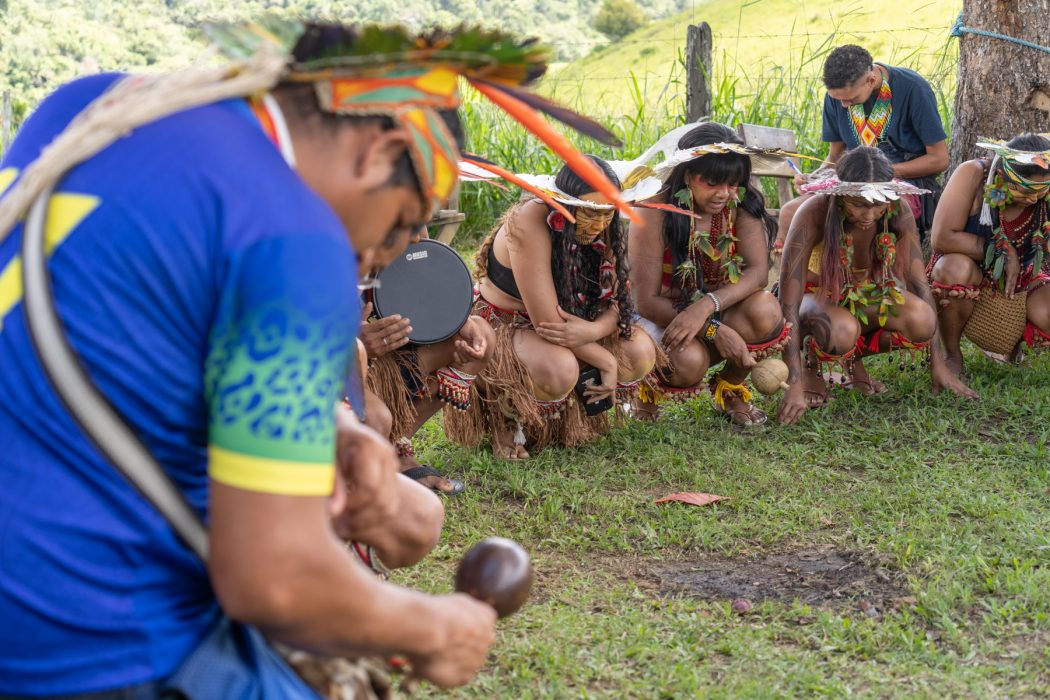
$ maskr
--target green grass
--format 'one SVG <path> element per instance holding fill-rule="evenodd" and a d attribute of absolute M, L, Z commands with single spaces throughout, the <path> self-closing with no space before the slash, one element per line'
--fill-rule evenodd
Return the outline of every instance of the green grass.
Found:
<path fill-rule="evenodd" d="M 933 75 L 935 85 L 955 80 L 954 72 L 946 69 L 941 57 L 949 40 L 948 31 L 963 7 L 960 0 L 925 0 L 898 12 L 887 12 L 887 6 L 848 0 L 705 0 L 679 14 L 651 24 L 618 41 L 595 47 L 591 53 L 556 70 L 546 81 L 547 89 L 560 99 L 576 100 L 578 96 L 594 110 L 615 116 L 627 94 L 626 79 L 633 75 L 643 86 L 647 106 L 669 98 L 661 91 L 668 74 L 680 75 L 688 25 L 707 21 L 713 31 L 714 85 L 721 85 L 726 78 L 743 78 L 759 91 L 766 82 L 778 82 L 783 75 L 800 77 L 809 82 L 818 82 L 824 54 L 839 44 L 856 43 L 865 46 L 877 60 L 903 64 Z"/>
<path fill-rule="evenodd" d="M 865 399 L 839 390 L 834 404 L 791 427 L 770 426 L 749 435 L 735 432 L 702 401 L 669 410 L 657 425 L 634 422 L 582 450 L 547 450 L 526 463 L 505 462 L 447 443 L 433 420 L 416 443 L 426 460 L 468 481 L 468 493 L 447 503 L 446 533 L 435 553 L 416 570 L 396 573 L 394 581 L 435 591 L 449 590 L 454 563 L 474 541 L 496 534 L 519 540 L 533 555 L 538 577 L 534 599 L 519 615 L 501 624 L 502 636 L 479 680 L 447 697 L 479 698 L 590 697 L 624 698 L 857 696 L 868 697 L 1044 697 L 1050 693 L 1050 425 L 1050 356 L 1037 357 L 1028 368 L 1003 367 L 971 354 L 968 361 L 980 402 L 930 396 L 925 372 L 898 369 L 894 358 L 876 360 L 873 373 L 889 382 L 889 394 Z M 853 603 L 824 608 L 767 600 L 746 617 L 730 613 L 729 601 L 665 597 L 652 585 L 652 567 L 662 562 L 691 562 L 795 551 L 816 545 L 856 552 L 893 573 L 913 601 L 872 620 Z M 693 490 L 717 493 L 732 499 L 706 508 L 652 503 L 660 494 Z M 774 411 L 775 401 L 762 399 L 765 410 Z"/>

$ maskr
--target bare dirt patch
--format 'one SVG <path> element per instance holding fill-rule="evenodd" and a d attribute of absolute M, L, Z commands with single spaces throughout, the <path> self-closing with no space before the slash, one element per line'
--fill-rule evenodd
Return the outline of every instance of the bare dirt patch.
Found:
<path fill-rule="evenodd" d="M 865 601 L 882 610 L 909 602 L 903 575 L 880 565 L 870 554 L 826 547 L 776 553 L 747 559 L 705 558 L 700 560 L 653 563 L 650 570 L 658 585 L 658 589 L 663 595 L 693 597 L 708 600 L 730 600 L 744 598 L 755 602 L 770 599 L 786 602 L 797 601 L 819 607 L 837 607 Z"/>

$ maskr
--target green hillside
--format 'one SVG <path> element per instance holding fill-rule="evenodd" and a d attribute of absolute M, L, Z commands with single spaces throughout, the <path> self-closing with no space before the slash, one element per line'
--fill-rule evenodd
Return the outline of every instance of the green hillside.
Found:
<path fill-rule="evenodd" d="M 961 10 L 962 0 L 933 0 L 910 7 L 827 0 L 702 0 L 689 10 L 651 24 L 620 41 L 597 47 L 592 53 L 566 65 L 547 79 L 547 90 L 560 99 L 589 106 L 592 110 L 614 115 L 624 112 L 624 103 L 634 104 L 633 90 L 649 109 L 666 106 L 666 101 L 678 99 L 684 80 L 682 62 L 688 24 L 709 22 L 714 36 L 713 83 L 721 89 L 735 87 L 738 98 L 748 91 L 765 92 L 763 84 L 787 79 L 804 83 L 818 82 L 822 57 L 831 47 L 852 42 L 867 47 L 877 59 L 918 69 L 929 77 L 935 88 L 950 92 L 954 87 L 957 47 L 947 32 Z"/>

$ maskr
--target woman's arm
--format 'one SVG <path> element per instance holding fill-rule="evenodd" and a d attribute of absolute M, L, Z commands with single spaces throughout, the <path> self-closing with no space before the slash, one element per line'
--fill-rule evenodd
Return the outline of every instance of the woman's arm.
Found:
<path fill-rule="evenodd" d="M 801 376 L 801 331 L 799 319 L 800 307 L 805 291 L 809 260 L 815 246 L 823 237 L 823 224 L 827 213 L 828 199 L 823 196 L 817 196 L 803 203 L 794 217 L 786 239 L 779 286 L 780 301 L 784 317 L 794 328 L 783 355 L 789 367 L 789 384 L 794 386 Z"/>
<path fill-rule="evenodd" d="M 640 315 L 665 328 L 674 319 L 678 312 L 669 298 L 660 295 L 663 274 L 664 246 L 662 227 L 665 214 L 661 211 L 649 209 L 642 209 L 637 212 L 641 218 L 641 224 L 631 222 L 628 237 L 628 253 L 630 265 L 631 289 Z"/>
<path fill-rule="evenodd" d="M 507 242 L 512 271 L 522 297 L 522 301 L 537 333 L 549 341 L 568 347 L 581 359 L 581 348 L 610 334 L 615 326 L 615 320 L 610 324 L 607 311 L 596 321 L 587 321 L 574 316 L 561 308 L 558 301 L 551 265 L 552 245 L 550 232 L 546 223 L 546 207 L 538 201 L 522 204 L 507 220 Z M 585 327 L 582 340 L 577 338 L 571 342 L 561 342 L 555 336 L 568 325 Z M 582 335 L 575 331 L 574 336 Z"/>
<path fill-rule="evenodd" d="M 802 204 L 793 220 L 785 242 L 779 287 L 779 292 L 783 317 L 794 327 L 782 356 L 789 367 L 788 387 L 781 402 L 778 412 L 778 421 L 787 425 L 798 421 L 807 409 L 801 378 L 802 374 L 801 347 L 803 332 L 800 322 L 800 308 L 804 295 L 808 272 L 808 263 L 815 245 L 823 238 L 823 226 L 827 214 L 828 198 L 824 196 L 815 196 Z"/>
<path fill-rule="evenodd" d="M 935 252 L 942 254 L 959 253 L 979 262 L 983 261 L 985 241 L 981 236 L 964 231 L 965 226 L 977 194 L 982 188 L 985 175 L 981 161 L 973 160 L 962 164 L 953 173 L 946 186 L 936 209 L 932 225 L 932 246 Z"/>

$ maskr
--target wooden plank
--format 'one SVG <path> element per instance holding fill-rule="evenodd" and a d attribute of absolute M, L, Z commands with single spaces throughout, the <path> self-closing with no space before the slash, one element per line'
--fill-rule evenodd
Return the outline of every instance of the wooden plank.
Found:
<path fill-rule="evenodd" d="M 686 52 L 687 72 L 686 101 L 686 122 L 692 123 L 711 115 L 711 98 L 709 86 L 709 79 L 711 74 L 713 37 L 710 25 L 703 21 L 700 25 L 689 25 L 687 32 Z"/>
<path fill-rule="evenodd" d="M 763 148 L 779 148 L 791 152 L 795 152 L 797 148 L 797 139 L 793 130 L 752 124 L 740 123 L 737 130 L 741 137 L 747 145 Z M 780 178 L 793 178 L 796 172 L 786 163 L 782 162 L 775 166 L 771 167 L 756 168 L 753 172 L 756 176 L 768 176 Z M 790 159 L 794 162 L 798 165 L 797 159 Z"/>

